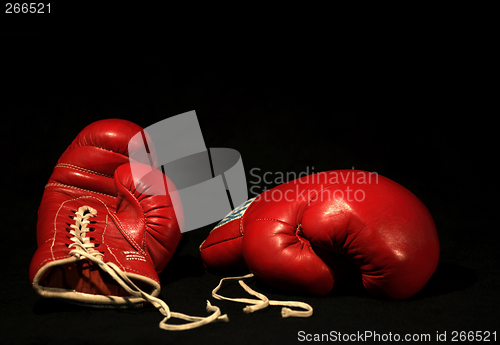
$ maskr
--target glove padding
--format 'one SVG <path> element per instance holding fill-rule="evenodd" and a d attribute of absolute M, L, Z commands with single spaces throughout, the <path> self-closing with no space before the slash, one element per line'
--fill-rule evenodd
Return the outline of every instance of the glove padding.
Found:
<path fill-rule="evenodd" d="M 417 197 L 404 187 L 389 179 L 376 174 L 357 170 L 341 170 L 320 173 L 308 176 L 277 186 L 250 200 L 225 218 L 212 231 L 200 247 L 202 259 L 207 270 L 216 273 L 231 273 L 246 267 L 261 281 L 283 290 L 316 295 L 325 295 L 341 284 L 360 276 L 364 286 L 371 295 L 379 298 L 400 299 L 408 298 L 422 289 L 436 269 L 438 263 L 440 247 L 435 225 L 429 211 Z"/>
<path fill-rule="evenodd" d="M 97 121 L 86 127 L 61 156 L 46 186 L 38 212 L 37 239 L 38 248 L 32 259 L 29 274 L 34 290 L 43 297 L 57 298 L 70 302 L 96 307 L 138 307 L 150 302 L 161 311 L 165 318 L 160 324 L 160 328 L 175 330 L 192 328 L 222 318 L 217 307 L 208 306 L 213 313 L 209 318 L 192 317 L 170 311 L 166 303 L 157 298 L 161 287 L 158 275 L 169 262 L 182 236 L 177 218 L 183 216 L 179 201 L 174 205 L 169 193 L 174 186 L 163 173 L 149 164 L 154 162 L 154 148 L 148 148 L 150 155 L 133 155 L 144 160 L 129 162 L 129 156 L 134 149 L 146 151 L 131 140 L 142 128 L 128 121 L 115 119 Z M 185 325 L 169 325 L 165 322 L 171 317 L 177 317 L 193 322 Z"/>

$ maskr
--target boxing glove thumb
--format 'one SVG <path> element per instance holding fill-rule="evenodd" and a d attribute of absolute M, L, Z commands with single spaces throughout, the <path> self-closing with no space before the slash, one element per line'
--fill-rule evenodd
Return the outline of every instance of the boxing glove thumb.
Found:
<path fill-rule="evenodd" d="M 147 165 L 135 163 L 137 164 L 124 164 L 116 170 L 114 178 L 117 194 L 116 212 L 113 217 L 121 226 L 123 233 L 134 248 L 145 256 L 146 247 L 157 273 L 161 273 L 170 260 L 182 236 L 179 227 L 179 222 L 183 219 L 182 204 L 176 196 L 174 184 L 160 171 Z M 143 233 L 137 229 L 144 229 Z"/>

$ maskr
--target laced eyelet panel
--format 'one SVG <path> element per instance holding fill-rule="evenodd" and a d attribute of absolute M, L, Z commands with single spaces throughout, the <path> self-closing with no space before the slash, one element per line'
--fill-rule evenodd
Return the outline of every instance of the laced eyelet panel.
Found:
<path fill-rule="evenodd" d="M 91 217 L 95 217 L 97 215 L 97 211 L 89 206 L 81 206 L 78 210 L 73 218 L 75 224 L 71 224 L 69 233 L 74 236 L 69 239 L 74 242 L 67 247 L 70 248 L 74 248 L 69 254 L 74 256 L 80 259 L 82 255 L 80 253 L 82 250 L 88 254 L 97 258 L 102 258 L 102 253 L 94 249 L 95 247 L 95 243 L 90 242 L 91 238 L 87 237 L 87 233 L 93 229 L 89 227 Z"/>
<path fill-rule="evenodd" d="M 96 244 L 92 242 L 93 238 L 87 236 L 88 232 L 94 230 L 88 225 L 92 223 L 89 218 L 97 216 L 97 211 L 89 206 L 82 206 L 75 212 L 75 216 L 71 217 L 75 224 L 70 224 L 69 233 L 74 237 L 69 237 L 72 242 L 68 247 L 73 249 L 68 253 L 82 260 L 87 259 L 99 266 L 101 270 L 108 274 L 126 291 L 131 295 L 135 297 L 140 297 L 157 308 L 165 317 L 159 324 L 160 328 L 166 330 L 186 330 L 191 329 L 213 322 L 228 322 L 229 320 L 226 314 L 222 315 L 219 308 L 211 305 L 207 300 L 207 311 L 213 313 L 207 317 L 201 317 L 191 316 L 176 312 L 171 312 L 167 304 L 162 300 L 147 293 L 142 290 L 115 264 L 111 262 L 103 262 L 103 253 L 95 249 Z M 166 323 L 171 317 L 189 321 L 189 323 L 175 325 Z"/>

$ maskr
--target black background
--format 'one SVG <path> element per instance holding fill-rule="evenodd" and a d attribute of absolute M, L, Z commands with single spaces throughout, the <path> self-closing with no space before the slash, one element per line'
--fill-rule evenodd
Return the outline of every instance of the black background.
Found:
<path fill-rule="evenodd" d="M 482 35 L 489 30 L 448 12 L 430 10 L 391 25 L 381 18 L 363 26 L 358 22 L 338 24 L 333 21 L 289 19 L 296 26 L 276 25 L 272 30 L 256 33 L 257 21 L 242 34 L 218 22 L 218 32 L 207 34 L 203 25 L 179 40 L 184 27 L 144 32 L 115 30 L 67 32 L 62 26 L 21 31 L 12 29 L 2 33 L 2 92 L 1 96 L 4 202 L 1 210 L 2 234 L 1 336 L 4 343 L 113 343 L 298 343 L 298 333 L 351 333 L 370 331 L 388 334 L 446 334 L 449 342 L 453 331 L 500 331 L 498 327 L 498 245 L 497 156 L 495 112 L 488 104 L 493 94 L 490 46 Z M 214 300 L 210 295 L 220 277 L 204 272 L 197 249 L 214 225 L 186 233 L 174 257 L 162 275 L 162 297 L 172 310 L 192 315 L 206 315 L 204 308 L 207 298 L 231 318 L 228 324 L 211 324 L 191 331 L 169 332 L 157 329 L 163 316 L 153 308 L 125 311 L 88 309 L 37 297 L 29 285 L 28 266 L 36 247 L 36 214 L 45 184 L 58 157 L 84 127 L 94 121 L 106 118 L 123 118 L 147 127 L 163 119 L 195 109 L 207 147 L 230 147 L 241 153 L 249 187 L 255 186 L 251 168 L 272 174 L 352 168 L 375 171 L 405 186 L 422 200 L 434 217 L 441 244 L 440 266 L 422 291 L 406 301 L 378 301 L 356 291 L 319 298 L 287 295 L 251 280 L 249 284 L 272 299 L 305 301 L 314 307 L 314 315 L 307 319 L 281 319 L 279 307 L 273 307 L 248 315 L 243 313 L 241 304 Z M 231 283 L 223 292 L 234 297 L 244 297 L 243 291 Z"/>

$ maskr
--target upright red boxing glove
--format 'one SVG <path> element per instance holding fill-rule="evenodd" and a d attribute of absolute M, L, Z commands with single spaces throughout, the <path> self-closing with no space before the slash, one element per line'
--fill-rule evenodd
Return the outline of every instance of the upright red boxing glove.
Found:
<path fill-rule="evenodd" d="M 314 174 L 277 186 L 250 200 L 227 216 L 212 231 L 200 247 L 202 260 L 208 271 L 219 273 L 229 272 L 246 267 L 259 279 L 280 289 L 316 295 L 326 295 L 345 280 L 352 279 L 351 272 L 353 267 L 361 276 L 364 287 L 372 296 L 393 299 L 405 299 L 419 292 L 434 272 L 438 263 L 440 247 L 435 225 L 429 212 L 422 202 L 408 190 L 394 181 L 374 173 L 356 170 L 340 170 Z"/>
<path fill-rule="evenodd" d="M 154 168 L 149 160 L 154 157 L 153 147 L 150 155 L 133 155 L 143 158 L 142 162 L 135 161 L 129 162 L 134 150 L 145 152 L 143 144 L 131 142 L 134 135 L 142 131 L 141 127 L 128 121 L 116 119 L 109 119 L 95 122 L 86 127 L 66 150 L 58 161 L 46 186 L 38 212 L 37 233 L 38 248 L 32 259 L 29 274 L 34 290 L 42 296 L 95 307 L 135 307 L 150 303 L 156 306 L 165 316 L 159 327 L 171 330 L 188 329 L 217 319 L 220 315 L 218 308 L 209 306 L 214 313 L 208 318 L 191 317 L 170 311 L 166 303 L 157 298 L 161 288 L 158 275 L 169 262 L 182 236 L 177 217 L 182 217 L 182 210 L 177 202 L 175 210 L 168 189 L 172 184 L 162 172 Z M 165 322 L 172 316 L 194 322 L 182 325 L 169 325 Z"/>

